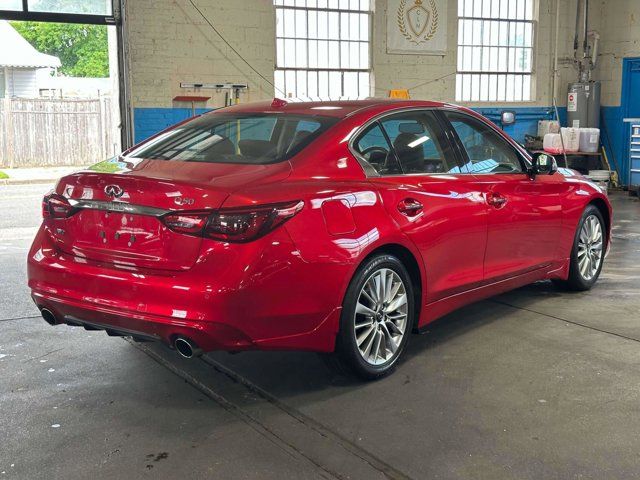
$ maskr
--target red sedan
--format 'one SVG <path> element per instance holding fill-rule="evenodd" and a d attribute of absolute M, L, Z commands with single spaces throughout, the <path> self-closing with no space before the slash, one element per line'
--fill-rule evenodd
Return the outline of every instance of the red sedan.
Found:
<path fill-rule="evenodd" d="M 610 238 L 612 208 L 603 190 L 573 170 L 558 169 L 554 158 L 543 154 L 532 157 L 494 125 L 469 109 L 434 102 L 381 100 L 293 103 L 276 100 L 221 109 L 170 128 L 110 160 L 61 179 L 52 193 L 43 198 L 43 221 L 28 256 L 28 276 L 33 298 L 47 322 L 107 330 L 108 334 L 161 341 L 188 357 L 212 350 L 289 349 L 335 352 L 335 358 L 361 377 L 378 378 L 394 369 L 412 333 L 458 307 L 545 278 L 572 290 L 588 290 L 598 279 Z"/>

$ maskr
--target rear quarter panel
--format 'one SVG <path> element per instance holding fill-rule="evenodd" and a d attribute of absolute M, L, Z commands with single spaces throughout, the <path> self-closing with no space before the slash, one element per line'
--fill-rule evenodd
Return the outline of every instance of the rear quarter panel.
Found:
<path fill-rule="evenodd" d="M 306 265 L 292 273 L 292 280 L 286 295 L 302 295 L 315 305 L 325 305 L 328 311 L 341 306 L 350 281 L 358 267 L 371 252 L 385 245 L 399 245 L 411 251 L 420 265 L 422 280 L 424 286 L 424 273 L 419 254 L 415 247 L 399 229 L 384 207 L 377 191 L 365 180 L 338 181 L 326 179 L 290 180 L 277 186 L 268 186 L 247 190 L 233 195 L 225 202 L 224 207 L 245 205 L 253 203 L 271 203 L 303 199 L 305 205 L 302 211 L 284 225 L 296 249 L 295 253 Z M 336 333 L 338 326 L 337 321 L 333 328 Z"/>

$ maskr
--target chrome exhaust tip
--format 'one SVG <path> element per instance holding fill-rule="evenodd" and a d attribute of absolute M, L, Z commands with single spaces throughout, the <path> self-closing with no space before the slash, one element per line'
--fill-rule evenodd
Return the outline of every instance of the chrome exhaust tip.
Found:
<path fill-rule="evenodd" d="M 42 309 L 41 310 L 41 314 L 43 318 L 49 325 L 53 326 L 58 324 L 58 323 L 54 314 L 49 310 L 45 308 L 44 308 Z"/>
<path fill-rule="evenodd" d="M 193 342 L 187 338 L 182 337 L 178 337 L 174 342 L 174 346 L 176 350 L 179 354 L 185 358 L 191 358 L 199 356 L 203 353 L 201 349 Z"/>

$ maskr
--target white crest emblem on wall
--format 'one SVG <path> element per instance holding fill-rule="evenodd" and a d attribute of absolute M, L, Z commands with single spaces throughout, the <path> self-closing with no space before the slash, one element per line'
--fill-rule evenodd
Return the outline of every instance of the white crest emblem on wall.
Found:
<path fill-rule="evenodd" d="M 400 30 L 407 40 L 418 44 L 430 40 L 435 34 L 438 28 L 438 24 L 439 16 L 436 4 L 434 0 L 428 0 L 429 4 L 428 8 L 423 7 L 423 0 L 415 0 L 414 4 L 408 8 L 405 0 L 400 0 L 400 4 L 397 13 L 397 22 Z"/>
<path fill-rule="evenodd" d="M 447 5 L 446 0 L 388 0 L 387 13 L 387 53 L 442 54 L 446 52 L 446 11 Z"/>

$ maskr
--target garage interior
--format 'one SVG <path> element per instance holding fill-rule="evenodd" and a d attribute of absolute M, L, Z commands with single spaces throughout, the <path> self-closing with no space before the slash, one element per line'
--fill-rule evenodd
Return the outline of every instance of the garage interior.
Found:
<path fill-rule="evenodd" d="M 432 323 L 424 334 L 411 337 L 406 357 L 393 375 L 369 384 L 335 373 L 314 353 L 278 352 L 213 353 L 188 361 L 159 344 L 136 342 L 78 328 L 48 326 L 36 310 L 26 284 L 26 254 L 41 220 L 40 202 L 54 182 L 0 183 L 0 478 L 140 478 L 307 479 L 539 479 L 543 478 L 628 479 L 640 477 L 640 202 L 637 197 L 640 169 L 633 152 L 634 125 L 640 131 L 640 2 L 633 0 L 253 0 L 117 0 L 104 11 L 80 14 L 70 9 L 31 11 L 28 0 L 0 2 L 0 20 L 104 24 L 116 29 L 112 53 L 119 85 L 120 148 L 124 149 L 188 117 L 232 104 L 283 98 L 397 96 L 467 105 L 495 122 L 520 143 L 540 149 L 540 130 L 557 120 L 561 125 L 600 128 L 596 151 L 559 155 L 559 163 L 589 175 L 608 188 L 614 211 L 611 248 L 598 284 L 589 292 L 560 292 L 549 282 L 540 282 L 466 307 Z M 424 54 L 414 43 L 399 53 L 388 30 L 398 23 L 397 9 L 424 5 L 440 7 L 437 19 L 445 32 L 437 49 Z M 506 51 L 484 64 L 473 59 L 484 46 Z M 583 117 L 582 94 L 569 84 L 589 85 L 585 100 L 601 97 Z M 515 43 L 501 44 L 500 22 L 511 28 Z M 319 18 L 327 23 L 323 38 Z M 484 25 L 476 38 L 474 24 Z M 435 20 L 431 9 L 427 31 Z"/>

